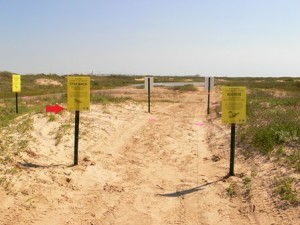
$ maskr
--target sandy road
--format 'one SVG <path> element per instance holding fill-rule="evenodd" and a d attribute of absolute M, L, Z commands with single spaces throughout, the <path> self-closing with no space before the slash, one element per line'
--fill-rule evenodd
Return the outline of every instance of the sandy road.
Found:
<path fill-rule="evenodd" d="M 80 129 L 81 134 L 79 155 L 80 165 L 71 168 L 73 153 L 73 139 L 72 132 L 66 132 L 62 142 L 55 146 L 55 134 L 61 125 L 66 123 L 72 115 L 66 111 L 54 122 L 49 122 L 41 115 L 34 116 L 34 128 L 32 132 L 33 137 L 29 147 L 29 154 L 24 154 L 17 161 L 21 171 L 14 181 L 14 186 L 9 193 L 1 191 L 0 224 L 8 225 L 13 224 L 43 224 L 47 225 L 58 224 L 129 225 L 202 224 L 259 224 L 255 216 L 238 213 L 239 206 L 228 198 L 225 193 L 228 183 L 222 178 L 228 173 L 228 159 L 223 159 L 216 161 L 212 160 L 213 155 L 208 146 L 207 139 L 208 127 L 206 115 L 206 97 L 202 91 L 173 95 L 160 96 L 172 101 L 154 102 L 149 115 L 146 105 L 133 103 L 109 106 L 93 106 L 91 112 L 82 114 Z"/>
<path fill-rule="evenodd" d="M 154 104 L 151 115 L 146 115 L 126 130 L 125 134 L 119 136 L 119 141 L 110 146 L 112 157 L 105 162 L 113 173 L 117 175 L 117 179 L 109 181 L 104 184 L 100 202 L 105 205 L 102 210 L 98 208 L 97 216 L 92 220 L 94 224 L 216 224 L 222 222 L 222 224 L 231 224 L 230 211 L 224 209 L 228 204 L 227 200 L 221 200 L 219 194 L 210 190 L 221 181 L 225 171 L 217 171 L 216 164 L 210 160 L 212 156 L 206 145 L 206 109 L 203 105 L 205 97 L 188 93 L 186 96 L 181 96 L 180 103 L 166 104 Z M 92 210 L 98 207 L 99 202 L 95 201 L 92 205 L 88 202 L 85 208 Z M 95 149 L 102 147 L 97 145 Z"/>

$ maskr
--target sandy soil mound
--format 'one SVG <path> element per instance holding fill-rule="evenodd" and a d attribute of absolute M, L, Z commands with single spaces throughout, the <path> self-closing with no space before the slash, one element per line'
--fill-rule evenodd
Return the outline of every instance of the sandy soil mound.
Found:
<path fill-rule="evenodd" d="M 36 78 L 35 83 L 39 85 L 43 85 L 48 86 L 48 85 L 57 86 L 63 86 L 62 83 L 61 83 L 58 81 L 50 79 L 42 78 L 38 79 L 37 80 Z"/>

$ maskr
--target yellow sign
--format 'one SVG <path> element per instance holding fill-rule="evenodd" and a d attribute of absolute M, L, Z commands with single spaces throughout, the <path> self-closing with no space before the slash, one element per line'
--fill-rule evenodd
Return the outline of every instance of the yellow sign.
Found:
<path fill-rule="evenodd" d="M 224 86 L 223 88 L 222 86 L 222 122 L 227 123 L 236 124 L 245 123 L 246 121 L 246 87 L 228 87 Z"/>
<path fill-rule="evenodd" d="M 21 76 L 19 75 L 13 74 L 12 77 L 12 92 L 21 92 Z"/>
<path fill-rule="evenodd" d="M 67 82 L 67 100 L 68 102 L 67 107 L 69 111 L 89 111 L 90 109 L 90 79 L 89 77 L 69 76 L 68 75 Z"/>

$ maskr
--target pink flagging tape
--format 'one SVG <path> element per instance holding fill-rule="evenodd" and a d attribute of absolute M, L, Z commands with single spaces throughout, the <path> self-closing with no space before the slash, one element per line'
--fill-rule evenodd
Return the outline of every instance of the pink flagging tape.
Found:
<path fill-rule="evenodd" d="M 148 120 L 150 121 L 148 122 L 157 122 L 158 120 L 159 119 L 152 118 Z"/>
<path fill-rule="evenodd" d="M 197 122 L 196 124 L 195 122 L 195 125 L 200 127 L 205 126 L 205 124 L 201 122 Z"/>

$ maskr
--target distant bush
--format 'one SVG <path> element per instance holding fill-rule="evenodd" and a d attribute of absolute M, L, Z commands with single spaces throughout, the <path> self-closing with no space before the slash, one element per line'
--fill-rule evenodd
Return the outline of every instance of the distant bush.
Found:
<path fill-rule="evenodd" d="M 112 103 L 119 103 L 127 101 L 131 99 L 130 97 L 116 97 L 109 95 L 105 95 L 93 94 L 91 97 L 91 102 L 105 105 Z"/>
<path fill-rule="evenodd" d="M 185 84 L 187 85 L 179 86 L 175 86 L 168 89 L 170 89 L 176 91 L 182 91 L 180 92 L 189 91 L 197 91 L 197 87 L 196 87 L 192 84 Z"/>

